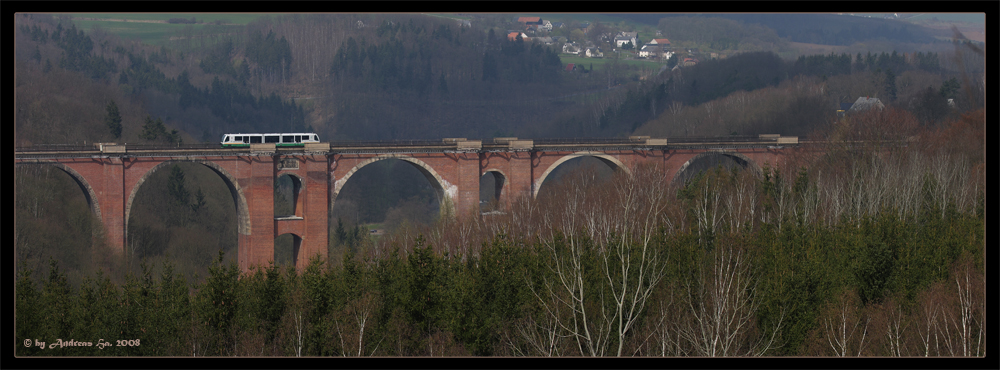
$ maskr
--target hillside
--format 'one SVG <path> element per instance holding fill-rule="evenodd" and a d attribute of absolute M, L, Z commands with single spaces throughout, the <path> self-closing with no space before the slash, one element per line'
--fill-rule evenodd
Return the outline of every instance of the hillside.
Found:
<path fill-rule="evenodd" d="M 289 14 L 238 19 L 206 18 L 177 29 L 151 28 L 156 42 L 134 38 L 148 26 L 172 26 L 169 15 L 130 24 L 126 34 L 105 26 L 83 29 L 74 19 L 23 13 L 15 17 L 15 145 L 113 142 L 148 144 L 212 143 L 227 132 L 314 131 L 325 141 L 362 140 L 516 137 L 724 136 L 775 133 L 803 136 L 836 122 L 836 108 L 861 96 L 876 96 L 887 105 L 910 112 L 921 125 L 936 126 L 982 106 L 985 89 L 983 48 L 974 44 L 865 41 L 843 46 L 791 42 L 765 25 L 715 17 L 674 17 L 645 23 L 619 18 L 595 18 L 584 35 L 585 14 L 572 15 L 565 24 L 573 30 L 538 31 L 527 41 L 507 38 L 508 29 L 524 26 L 508 15 L 476 14 L 457 19 L 434 15 Z M 206 229 L 230 234 L 224 188 L 194 168 L 180 167 L 191 195 L 183 202 L 165 201 L 163 191 L 146 191 L 139 203 L 174 211 L 150 212 L 134 223 L 152 257 L 185 255 L 202 264 L 186 272 L 205 271 L 210 257 L 198 249 L 172 249 Z M 350 200 L 332 210 L 349 228 L 375 222 L 396 227 L 413 220 L 432 222 L 438 206 L 420 174 L 388 161 L 357 178 L 344 192 Z M 664 61 L 639 58 L 635 50 L 616 51 L 605 36 L 632 30 L 642 38 L 660 31 L 672 40 L 674 57 Z M 37 234 L 51 222 L 79 234 L 83 216 L 68 220 L 54 209 L 26 204 L 59 204 L 19 187 L 18 197 L 28 197 L 18 215 L 39 221 L 28 230 Z M 601 46 L 604 58 L 564 54 L 560 45 L 545 45 L 543 37 L 565 37 L 581 46 Z M 64 187 L 67 182 L 26 171 L 29 187 Z M 199 189 L 205 195 L 206 207 L 191 213 Z M 39 265 L 46 255 L 65 256 L 61 250 L 33 255 Z M 233 247 L 218 240 L 205 242 L 209 249 Z M 420 191 L 406 192 L 407 184 L 416 184 Z M 670 32 L 687 26 L 689 34 Z"/>

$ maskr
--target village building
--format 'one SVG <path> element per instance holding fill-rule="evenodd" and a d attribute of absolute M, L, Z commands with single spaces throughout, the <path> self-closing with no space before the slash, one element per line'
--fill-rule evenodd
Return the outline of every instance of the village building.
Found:
<path fill-rule="evenodd" d="M 603 58 L 603 53 L 600 49 L 596 47 L 586 48 L 585 54 L 587 57 L 594 58 Z"/>
<path fill-rule="evenodd" d="M 637 36 L 638 32 L 620 32 L 615 38 L 615 43 L 617 47 L 621 47 L 627 43 L 631 43 L 634 47 L 638 46 L 638 40 Z"/>
<path fill-rule="evenodd" d="M 565 43 L 562 48 L 562 53 L 567 54 L 575 55 L 579 55 L 581 48 L 575 43 Z"/>
<path fill-rule="evenodd" d="M 671 46 L 671 44 L 669 40 L 665 38 L 655 38 L 648 43 L 646 44 L 651 45 L 658 45 L 661 47 L 667 47 Z"/>
<path fill-rule="evenodd" d="M 646 44 L 642 46 L 637 55 L 642 58 L 655 58 L 659 55 L 661 59 L 665 60 L 669 58 L 675 54 L 672 51 L 666 50 L 657 45 Z"/>
<path fill-rule="evenodd" d="M 838 116 L 842 117 L 846 114 L 866 111 L 872 109 L 877 109 L 882 110 L 885 106 L 880 100 L 874 97 L 859 97 L 854 103 L 840 103 L 837 112 Z"/>

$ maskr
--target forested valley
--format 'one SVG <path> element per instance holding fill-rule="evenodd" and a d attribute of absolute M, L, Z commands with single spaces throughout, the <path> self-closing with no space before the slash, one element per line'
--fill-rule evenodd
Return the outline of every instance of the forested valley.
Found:
<path fill-rule="evenodd" d="M 217 142 L 227 132 L 317 132 L 323 141 L 511 137 L 681 137 L 777 134 L 831 141 L 829 153 L 760 172 L 712 168 L 671 185 L 653 168 L 633 168 L 630 175 L 607 168 L 566 170 L 535 199 L 518 199 L 505 213 L 466 218 L 442 217 L 440 200 L 422 174 L 402 161 L 386 160 L 367 167 L 345 185 L 331 211 L 329 255 L 295 271 L 289 239 L 276 239 L 275 263 L 242 275 L 235 266 L 237 225 L 233 196 L 218 175 L 196 163 L 173 163 L 153 173 L 135 197 L 124 255 L 110 251 L 79 184 L 57 167 L 17 166 L 15 177 L 17 338 L 136 338 L 142 345 L 44 350 L 15 345 L 18 356 L 985 356 L 985 65 L 982 47 L 967 42 L 937 43 L 910 26 L 891 29 L 899 48 L 857 51 L 877 28 L 862 24 L 792 37 L 793 32 L 770 23 L 708 18 L 649 22 L 661 31 L 704 29 L 690 46 L 732 51 L 729 56 L 678 68 L 649 68 L 614 57 L 567 72 L 558 48 L 507 37 L 499 16 L 463 27 L 448 19 L 414 15 L 293 14 L 261 17 L 237 31 L 212 24 L 178 33 L 166 47 L 124 38 L 102 28 L 78 29 L 68 17 L 18 13 L 15 32 L 15 145 L 80 145 L 101 142 L 168 145 Z M 769 47 L 786 48 L 789 41 L 849 45 L 847 51 L 783 59 Z M 861 97 L 879 97 L 886 109 L 838 117 L 836 109 Z M 293 186 L 286 176 L 275 183 L 275 214 L 290 210 Z M 850 143 L 872 139 L 910 142 L 904 147 L 857 146 Z"/>
<path fill-rule="evenodd" d="M 787 167 L 763 169 L 763 176 L 720 168 L 704 172 L 684 184 L 667 184 L 657 168 L 635 168 L 604 180 L 584 170 L 545 197 L 517 200 L 507 213 L 486 217 L 446 218 L 427 228 L 408 228 L 379 240 L 361 239 L 338 259 L 315 259 L 301 271 L 272 264 L 243 274 L 218 251 L 203 281 L 185 278 L 168 259 L 155 266 L 146 262 L 118 284 L 102 271 L 74 283 L 55 262 L 38 284 L 30 269 L 20 269 L 16 295 L 18 307 L 41 307 L 17 314 L 18 337 L 75 338 L 137 338 L 142 345 L 109 347 L 100 355 L 235 356 L 848 356 L 985 356 L 985 165 L 983 155 L 982 109 L 935 129 L 921 128 L 913 114 L 891 109 L 860 116 L 828 133 L 845 144 L 818 158 L 805 153 Z M 872 138 L 914 137 L 917 145 L 887 148 L 849 144 Z M 93 347 L 60 349 L 58 356 L 93 355 Z M 48 355 L 58 353 L 15 345 L 18 355 Z"/>

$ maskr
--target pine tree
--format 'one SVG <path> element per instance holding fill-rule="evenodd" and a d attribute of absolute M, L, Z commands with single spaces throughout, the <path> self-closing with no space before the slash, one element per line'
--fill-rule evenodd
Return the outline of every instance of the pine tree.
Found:
<path fill-rule="evenodd" d="M 118 108 L 115 102 L 112 99 L 106 107 L 107 114 L 105 122 L 115 139 L 119 139 L 121 137 L 122 129 L 122 119 Z"/>
<path fill-rule="evenodd" d="M 888 101 L 895 101 L 897 92 L 896 83 L 896 77 L 890 68 L 884 73 L 885 79 L 885 95 Z"/>
<path fill-rule="evenodd" d="M 183 170 L 178 165 L 172 166 L 170 176 L 168 180 L 168 189 L 171 199 L 181 205 L 188 205 L 189 195 L 190 195 L 185 186 L 185 178 Z"/>
<path fill-rule="evenodd" d="M 150 141 L 156 140 L 159 135 L 163 130 L 161 121 L 160 127 L 157 126 L 157 122 L 147 115 L 144 126 L 143 125 L 143 130 L 140 136 L 142 139 Z"/>
<path fill-rule="evenodd" d="M 338 224 L 335 233 L 336 238 L 338 243 L 342 243 L 346 240 L 347 236 L 347 234 L 343 224 L 342 219 L 338 217 Z"/>

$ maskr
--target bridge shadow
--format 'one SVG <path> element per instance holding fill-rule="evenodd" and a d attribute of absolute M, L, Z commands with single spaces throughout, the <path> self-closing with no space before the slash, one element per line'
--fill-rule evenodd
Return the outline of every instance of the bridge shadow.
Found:
<path fill-rule="evenodd" d="M 239 218 L 236 198 L 240 196 L 216 170 L 198 162 L 182 161 L 169 161 L 150 170 L 138 184 L 127 207 L 128 212 L 125 256 L 134 264 L 144 260 L 151 265 L 159 265 L 160 261 L 169 260 L 174 263 L 176 271 L 190 277 L 207 275 L 208 267 L 221 249 L 225 254 L 224 263 L 238 263 Z"/>
<path fill-rule="evenodd" d="M 408 160 L 392 158 L 381 158 L 358 165 L 355 171 L 349 175 L 341 188 L 335 194 L 330 220 L 330 228 L 332 236 L 338 219 L 343 221 L 347 227 L 367 225 L 376 230 L 393 230 L 405 224 L 416 225 L 429 225 L 440 217 L 444 198 L 444 190 L 434 174 L 429 172 L 426 168 Z"/>
<path fill-rule="evenodd" d="M 48 276 L 50 259 L 56 262 L 60 270 L 67 275 L 69 281 L 77 282 L 99 270 L 115 271 L 121 266 L 106 266 L 106 262 L 113 260 L 111 250 L 101 245 L 102 227 L 100 221 L 100 210 L 94 201 L 93 190 L 79 179 L 72 169 L 58 164 L 46 163 L 18 164 L 15 169 L 15 266 L 18 271 L 23 268 L 33 270 L 35 278 Z"/>
<path fill-rule="evenodd" d="M 740 170 L 749 170 L 757 176 L 762 176 L 762 170 L 758 165 L 748 158 L 738 153 L 724 152 L 711 152 L 699 154 L 681 166 L 670 183 L 677 185 L 684 185 L 699 174 L 713 170 L 721 166 L 725 171 Z"/>
<path fill-rule="evenodd" d="M 600 185 L 610 180 L 614 175 L 616 171 L 621 170 L 617 164 L 605 159 L 593 156 L 579 156 L 565 161 L 555 166 L 542 181 L 535 198 L 541 201 L 560 196 L 567 191 L 571 191 L 573 184 L 584 186 Z"/>

